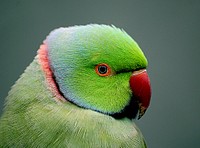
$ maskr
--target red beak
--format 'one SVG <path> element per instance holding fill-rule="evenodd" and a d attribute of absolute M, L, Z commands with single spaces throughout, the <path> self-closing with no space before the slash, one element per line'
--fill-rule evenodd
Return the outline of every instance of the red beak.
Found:
<path fill-rule="evenodd" d="M 143 116 L 149 105 L 150 104 L 151 92 L 150 80 L 147 73 L 146 69 L 140 69 L 142 70 L 134 71 L 130 79 L 130 85 L 134 98 L 136 98 L 139 104 L 139 114 L 138 119 L 139 119 Z"/>

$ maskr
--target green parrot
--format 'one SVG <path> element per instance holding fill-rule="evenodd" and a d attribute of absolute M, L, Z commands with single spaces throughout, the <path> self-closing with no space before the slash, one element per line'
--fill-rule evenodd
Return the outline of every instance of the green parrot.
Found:
<path fill-rule="evenodd" d="M 138 45 L 125 31 L 114 26 L 94 24 L 57 28 L 49 34 L 40 47 L 33 61 L 17 81 L 10 91 L 6 99 L 4 111 L 0 120 L 0 147 L 25 147 L 32 148 L 30 147 L 45 148 L 43 147 L 66 148 L 123 148 L 127 147 L 136 148 L 146 148 L 143 136 L 139 129 L 134 122 L 134 118 L 141 118 L 144 114 L 150 103 L 151 93 L 150 81 L 146 70 L 148 63 L 142 51 Z"/>

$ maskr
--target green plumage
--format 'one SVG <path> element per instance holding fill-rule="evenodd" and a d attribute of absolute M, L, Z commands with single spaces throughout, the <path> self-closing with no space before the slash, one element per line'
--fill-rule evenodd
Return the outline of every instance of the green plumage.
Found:
<path fill-rule="evenodd" d="M 105 25 L 88 25 L 84 26 L 61 28 L 54 31 L 48 36 L 46 42 L 48 46 L 50 62 L 59 86 L 63 94 L 71 101 L 81 106 L 105 113 L 111 113 L 120 112 L 129 102 L 132 94 L 129 85 L 129 80 L 131 75 L 134 70 L 147 67 L 147 61 L 143 53 L 137 43 L 126 33 L 118 28 Z M 99 77 L 94 70 L 94 67 L 100 63 L 107 63 L 111 67 L 113 74 L 109 77 Z"/>
<path fill-rule="evenodd" d="M 82 98 L 94 99 L 97 98 L 104 98 L 101 100 L 95 100 L 88 106 L 78 104 L 69 102 L 70 101 L 62 102 L 56 101 L 55 97 L 46 81 L 45 75 L 42 69 L 37 56 L 24 73 L 12 88 L 6 100 L 6 105 L 0 121 L 0 147 L 63 147 L 76 148 L 111 147 L 115 148 L 120 147 L 142 148 L 146 147 L 141 133 L 132 120 L 127 118 L 117 119 L 100 112 L 119 112 L 126 104 L 131 96 L 129 85 L 129 78 L 131 74 L 130 69 L 137 69 L 143 62 L 142 67 L 146 67 L 147 63 L 146 59 L 136 43 L 126 34 L 118 29 L 114 28 L 116 32 L 114 41 L 119 40 L 118 45 L 109 41 L 107 36 L 104 42 L 105 47 L 102 46 L 102 42 L 93 42 L 89 39 L 97 49 L 100 45 L 103 49 L 90 52 L 85 52 L 86 55 L 82 52 L 72 55 L 79 60 L 74 59 L 75 62 L 79 61 L 78 66 L 81 68 L 71 73 L 72 79 L 70 79 L 68 75 L 67 77 L 72 84 L 73 93 L 80 93 L 73 95 Z M 59 40 L 66 41 L 66 44 L 75 48 L 75 45 L 80 46 L 85 45 L 92 46 L 86 42 L 88 38 L 80 38 L 80 41 L 75 44 L 69 45 L 62 33 L 60 35 L 52 37 L 52 40 L 47 43 L 49 49 L 54 48 L 49 53 L 52 59 L 51 64 L 55 71 L 56 66 L 52 65 L 57 63 L 56 59 L 59 59 L 62 53 L 66 55 L 66 51 L 58 52 L 60 50 L 52 51 L 58 47 L 60 42 Z M 120 70 L 126 70 L 127 72 L 120 73 L 106 78 L 101 77 L 94 73 L 94 65 L 103 62 L 108 63 L 112 68 L 114 72 L 120 72 Z M 115 46 L 121 48 L 130 47 L 130 52 L 133 48 L 137 53 L 131 53 L 135 59 L 139 58 L 142 62 L 130 61 L 127 58 L 132 56 L 122 49 L 123 55 L 120 53 L 113 53 L 112 49 L 116 52 Z M 117 96 L 121 96 L 125 98 L 119 106 L 115 106 L 115 101 L 111 104 L 112 101 L 104 102 L 108 99 L 110 94 L 110 98 Z M 126 38 L 122 40 L 128 40 L 132 45 L 120 44 L 120 37 L 123 33 Z M 79 31 L 74 37 L 72 42 L 84 35 Z M 117 57 L 118 57 L 117 61 L 121 60 L 121 59 L 125 54 L 124 60 L 120 62 L 113 61 Z M 88 86 L 84 86 L 84 81 L 89 81 Z M 104 96 L 104 89 L 101 88 L 108 89 Z M 98 30 L 101 25 L 93 28 Z M 121 91 L 120 85 L 126 92 Z M 89 32 L 84 33 L 90 37 Z M 109 27 L 112 33 L 113 32 L 112 27 Z M 66 46 L 62 43 L 62 49 Z M 108 44 L 114 45 L 108 48 Z M 96 31 L 97 37 L 98 39 L 98 31 Z M 96 37 L 91 37 L 94 41 Z M 109 57 L 113 54 L 114 58 Z M 91 94 L 92 98 L 87 97 Z M 92 47 L 84 47 L 88 49 Z M 73 68 L 73 60 L 71 66 Z M 67 67 L 71 63 L 67 63 Z M 95 104 L 95 108 L 91 106 Z M 107 53 L 103 51 L 108 50 Z M 66 65 L 64 63 L 61 67 Z M 74 85 L 78 82 L 77 86 Z M 75 67 L 77 69 L 77 63 Z M 74 50 L 75 52 L 79 50 Z"/>

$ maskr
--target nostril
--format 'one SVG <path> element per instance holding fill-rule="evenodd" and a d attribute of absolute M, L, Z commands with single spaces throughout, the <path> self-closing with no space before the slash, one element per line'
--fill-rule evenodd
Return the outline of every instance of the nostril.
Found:
<path fill-rule="evenodd" d="M 136 71 L 135 70 L 132 74 L 132 75 L 136 75 L 140 74 L 147 71 L 145 70 L 147 69 L 141 69 Z"/>

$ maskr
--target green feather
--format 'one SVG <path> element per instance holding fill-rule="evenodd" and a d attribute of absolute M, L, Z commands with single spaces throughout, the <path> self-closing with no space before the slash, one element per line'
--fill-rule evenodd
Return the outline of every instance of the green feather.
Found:
<path fill-rule="evenodd" d="M 0 121 L 0 147 L 70 147 L 68 148 L 79 147 L 87 148 L 92 147 L 121 147 L 142 148 L 146 147 L 142 134 L 133 121 L 127 118 L 120 119 L 116 119 L 108 115 L 94 111 L 99 110 L 103 112 L 118 112 L 126 105 L 130 98 L 130 91 L 128 81 L 132 70 L 136 69 L 140 66 L 147 67 L 147 61 L 139 47 L 126 33 L 114 27 L 100 26 L 90 25 L 91 29 L 96 29 L 95 34 L 86 32 L 82 33 L 78 31 L 78 35 L 72 40 L 78 39 L 82 40 L 71 45 L 72 41 L 66 34 L 70 33 L 63 28 L 52 33 L 58 33 L 57 36 L 49 36 L 46 41 L 53 39 L 48 43 L 49 53 L 53 70 L 61 70 L 68 63 L 69 73 L 73 73 L 69 81 L 64 75 L 64 83 L 68 83 L 69 87 L 78 98 L 83 98 L 83 106 L 88 103 L 89 107 L 82 108 L 75 104 L 68 102 L 58 102 L 49 87 L 37 56 L 15 84 L 12 88 L 6 100 L 6 105 Z M 109 64 L 115 74 L 109 77 L 101 77 L 96 74 L 94 70 L 94 66 L 101 62 Z M 98 48 L 94 51 L 88 52 L 79 52 L 74 49 L 72 53 L 69 48 L 66 53 L 65 47 L 70 46 L 73 48 L 82 47 L 83 44 L 89 46 L 82 50 L 93 49 Z M 84 26 L 80 27 L 73 27 L 70 29 L 79 29 L 85 31 Z M 100 33 L 105 30 L 107 37 Z M 113 47 L 107 45 L 111 40 Z M 59 62 L 64 61 L 59 69 Z M 118 46 L 120 50 L 119 54 L 116 51 Z M 110 38 L 115 37 L 109 41 L 104 38 Z M 115 59 L 122 62 L 117 63 Z M 79 86 L 74 86 L 77 82 Z M 114 57 L 110 58 L 111 53 Z M 86 35 L 86 39 L 82 37 Z M 99 41 L 95 40 L 99 37 Z M 72 62 L 71 66 L 68 62 Z M 136 53 L 131 53 L 133 50 Z M 111 100 L 116 98 L 116 101 Z M 125 52 L 131 50 L 127 53 Z"/>
<path fill-rule="evenodd" d="M 82 26 L 66 28 L 61 28 L 54 31 L 48 36 L 46 40 L 49 52 L 50 62 L 59 86 L 62 92 L 66 98 L 80 106 L 91 109 L 110 114 L 120 112 L 130 102 L 131 94 L 132 96 L 129 86 L 129 80 L 133 71 L 139 68 L 147 68 L 147 61 L 143 53 L 135 41 L 127 34 L 123 31 L 114 27 L 103 25 L 85 25 L 87 26 Z M 112 68 L 113 75 L 109 77 L 99 77 L 94 70 L 95 66 L 101 63 L 106 63 Z"/>

